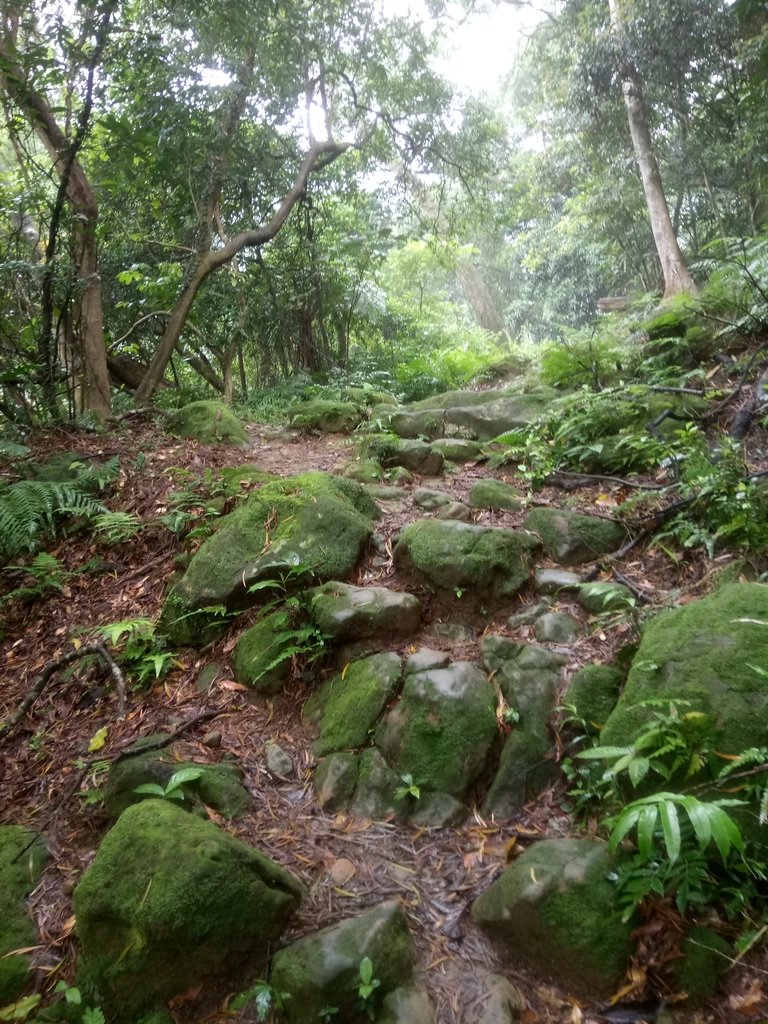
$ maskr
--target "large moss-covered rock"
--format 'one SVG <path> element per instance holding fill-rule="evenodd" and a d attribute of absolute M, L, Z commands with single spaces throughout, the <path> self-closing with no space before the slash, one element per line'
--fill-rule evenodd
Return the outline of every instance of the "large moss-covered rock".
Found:
<path fill-rule="evenodd" d="M 478 459 L 482 453 L 481 445 L 475 441 L 458 438 L 436 438 L 431 443 L 433 449 L 441 452 L 446 461 L 459 463 Z"/>
<path fill-rule="evenodd" d="M 377 419 L 382 428 L 388 430 L 402 438 L 411 439 L 426 438 L 430 440 L 439 437 L 444 431 L 444 418 L 441 410 L 433 409 L 419 410 L 411 409 L 394 409 L 378 415 Z"/>
<path fill-rule="evenodd" d="M 510 430 L 526 426 L 534 421 L 547 411 L 556 393 L 550 388 L 541 388 L 529 393 L 510 394 L 500 397 L 495 401 L 473 406 L 448 407 L 445 411 L 445 436 L 456 436 L 479 440 L 490 440 Z"/>
<path fill-rule="evenodd" d="M 478 480 L 472 487 L 469 498 L 470 504 L 477 508 L 490 509 L 498 509 L 512 511 L 519 511 L 523 506 L 519 493 L 512 487 L 504 482 L 492 479 Z"/>
<path fill-rule="evenodd" d="M 623 526 L 610 520 L 587 516 L 561 509 L 539 508 L 529 512 L 524 521 L 525 528 L 539 536 L 548 555 L 564 565 L 576 565 L 592 560 L 599 556 L 616 550 L 626 538 L 626 532 Z"/>
<path fill-rule="evenodd" d="M 573 675 L 564 699 L 564 704 L 572 706 L 577 717 L 585 723 L 588 730 L 593 734 L 600 732 L 617 703 L 624 674 L 612 665 L 592 664 L 585 666 Z"/>
<path fill-rule="evenodd" d="M 424 521 L 411 524 L 402 531 L 395 549 L 395 559 L 401 566 L 413 570 L 435 586 L 446 590 L 471 589 L 480 596 L 503 600 L 516 594 L 528 581 L 531 569 L 531 554 L 539 545 L 535 537 L 523 531 L 471 525 L 456 521 Z"/>
<path fill-rule="evenodd" d="M 315 579 L 344 579 L 351 573 L 370 534 L 378 510 L 372 498 L 356 482 L 316 472 L 269 483 L 247 498 L 235 511 L 222 519 L 216 533 L 205 542 L 193 558 L 184 576 L 169 593 L 158 624 L 158 631 L 168 636 L 171 644 L 201 646 L 220 635 L 227 623 L 220 610 L 231 611 L 255 604 L 271 596 L 269 588 L 249 593 L 251 585 L 293 576 L 298 584 L 302 573 Z"/>
<path fill-rule="evenodd" d="M 376 730 L 374 742 L 398 776 L 409 775 L 424 792 L 437 791 L 462 799 L 469 791 L 483 770 L 496 735 L 495 694 L 483 673 L 473 663 L 457 662 L 445 668 L 429 669 L 407 675 L 399 702 L 389 711 Z"/>
<path fill-rule="evenodd" d="M 607 879 L 608 856 L 605 844 L 586 840 L 549 840 L 535 843 L 472 905 L 472 919 L 493 935 L 513 957 L 521 957 L 575 993 L 594 995 L 611 992 L 620 979 L 629 959 L 629 928 L 621 922 L 613 907 L 614 888 Z"/>
<path fill-rule="evenodd" d="M 692 710 L 705 712 L 714 729 L 714 749 L 724 753 L 733 753 L 768 743 L 768 680 L 760 669 L 768 664 L 768 586 L 754 583 L 729 584 L 707 597 L 679 608 L 662 612 L 647 624 L 620 700 L 609 717 L 601 734 L 601 745 L 622 745 L 631 743 L 652 718 L 653 710 L 646 702 L 657 699 L 680 699 L 690 702 Z"/>
<path fill-rule="evenodd" d="M 316 430 L 326 433 L 337 432 L 349 433 L 354 430 L 364 417 L 357 405 L 349 402 L 315 399 L 292 407 L 288 411 L 290 426 Z"/>
<path fill-rule="evenodd" d="M 249 445 L 249 439 L 244 427 L 233 411 L 221 402 L 210 400 L 203 400 L 190 403 L 175 411 L 169 418 L 167 426 L 170 433 L 183 438 L 191 438 L 206 443 L 229 444 L 242 447 Z"/>
<path fill-rule="evenodd" d="M 290 652 L 295 649 L 295 637 L 291 636 L 292 629 L 287 611 L 281 610 L 264 616 L 241 635 L 232 653 L 233 674 L 236 680 L 261 693 L 276 694 L 290 676 L 291 666 Z"/>
<path fill-rule="evenodd" d="M 180 807 L 205 815 L 205 807 L 211 807 L 226 818 L 235 818 L 250 807 L 250 797 L 242 782 L 242 771 L 234 764 L 209 765 L 183 761 L 174 761 L 166 752 L 149 752 L 125 758 L 111 765 L 104 795 L 105 810 L 111 818 L 117 819 L 128 806 L 150 798 L 148 795 L 136 792 L 137 787 L 146 784 L 154 784 L 165 788 L 174 774 L 185 769 L 193 769 L 200 772 L 199 776 L 186 782 L 180 788 L 185 800 L 179 802 Z"/>
<path fill-rule="evenodd" d="M 14 951 L 34 946 L 38 940 L 37 931 L 24 902 L 34 888 L 47 860 L 48 854 L 41 838 L 23 826 L 4 825 L 0 827 L 0 1008 L 15 1001 L 22 993 L 29 975 L 29 960 L 25 953 L 10 954 Z"/>
<path fill-rule="evenodd" d="M 394 696 L 402 673 L 402 663 L 395 653 L 381 653 L 356 661 L 343 673 L 330 678 L 317 694 L 308 700 L 304 710 L 305 719 L 318 725 L 320 735 L 313 748 L 316 754 L 323 755 L 367 744 L 369 732 L 378 720 L 387 705 Z"/>
<path fill-rule="evenodd" d="M 485 799 L 483 810 L 487 814 L 506 819 L 519 811 L 527 799 L 533 798 L 551 782 L 557 771 L 550 754 L 551 746 L 548 723 L 557 701 L 562 669 L 567 660 L 564 656 L 536 645 L 518 644 L 505 637 L 487 636 L 481 646 L 484 663 L 501 689 L 508 706 L 517 718 L 503 746 L 498 768 Z"/>
<path fill-rule="evenodd" d="M 416 955 L 404 911 L 396 901 L 389 901 L 371 909 L 358 917 L 346 920 L 308 936 L 277 952 L 273 960 L 269 981 L 273 989 L 289 997 L 285 1002 L 284 1017 L 289 1024 L 316 1024 L 321 1019 L 320 1012 L 326 1006 L 336 1006 L 338 1024 L 361 1024 L 370 1019 L 378 1019 L 385 996 L 407 984 L 412 974 Z M 372 962 L 374 976 L 380 984 L 373 991 L 369 1004 L 373 1014 L 371 1018 L 359 995 L 361 961 L 367 957 Z"/>
<path fill-rule="evenodd" d="M 418 629 L 421 618 L 421 602 L 413 595 L 380 587 L 357 587 L 337 582 L 329 582 L 311 593 L 309 608 L 311 618 L 321 632 L 340 643 L 377 637 L 409 636 Z"/>
<path fill-rule="evenodd" d="M 128 808 L 103 840 L 94 861 L 74 893 L 74 907 L 82 950 L 80 985 L 103 1000 L 108 1019 L 129 1022 L 196 986 L 203 986 L 206 997 L 238 979 L 263 966 L 273 941 L 282 933 L 303 892 L 300 885 L 287 871 L 209 822 L 188 814 L 168 801 L 150 800 Z"/>
<path fill-rule="evenodd" d="M 444 458 L 442 454 L 425 441 L 415 439 L 405 440 L 386 435 L 374 435 L 367 438 L 363 444 L 364 449 L 368 457 L 375 459 L 386 469 L 401 467 L 411 471 L 430 476 L 438 475 L 442 470 Z"/>

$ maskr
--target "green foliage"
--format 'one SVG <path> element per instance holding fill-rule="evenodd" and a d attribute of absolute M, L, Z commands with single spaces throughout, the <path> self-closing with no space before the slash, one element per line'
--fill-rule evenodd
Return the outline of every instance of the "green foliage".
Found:
<path fill-rule="evenodd" d="M 273 1011 L 279 1012 L 283 1010 L 286 1000 L 290 998 L 289 994 L 279 992 L 267 983 L 263 981 L 259 981 L 249 989 L 232 997 L 228 1002 L 227 1007 L 228 1011 L 236 1012 L 241 1011 L 252 1005 L 256 1013 L 256 1020 L 261 1023 L 267 1021 Z"/>
<path fill-rule="evenodd" d="M 307 605 L 303 595 L 293 593 L 297 588 L 313 581 L 313 569 L 306 565 L 297 565 L 282 573 L 279 577 L 260 581 L 250 586 L 248 593 L 267 591 L 276 595 L 262 608 L 262 616 L 270 614 L 272 626 L 272 642 L 269 646 L 278 652 L 273 659 L 267 662 L 254 680 L 255 683 L 280 665 L 295 658 L 307 665 L 311 665 L 326 653 L 328 638 L 311 621 L 307 621 Z"/>
<path fill-rule="evenodd" d="M 397 802 L 409 796 L 416 800 L 420 799 L 420 787 L 414 783 L 412 774 L 406 773 L 401 776 L 402 785 L 396 788 L 394 792 L 394 798 Z"/>
<path fill-rule="evenodd" d="M 649 776 L 656 776 L 666 783 L 686 781 L 698 775 L 707 764 L 713 722 L 710 717 L 699 711 L 683 709 L 690 706 L 689 701 L 646 701 L 642 706 L 655 708 L 651 719 L 643 728 L 636 740 L 627 747 L 606 747 L 598 745 L 577 754 L 578 759 L 612 762 L 603 773 L 603 779 L 610 782 L 618 794 L 625 774 L 633 788 L 639 788 Z"/>
<path fill-rule="evenodd" d="M 0 606 L 15 599 L 33 600 L 43 596 L 51 590 L 61 591 L 66 581 L 75 574 L 65 570 L 57 558 L 46 552 L 40 552 L 26 565 L 17 565 L 7 566 L 3 571 L 8 574 L 31 577 L 33 582 L 17 586 L 0 596 Z"/>
<path fill-rule="evenodd" d="M 359 975 L 360 983 L 358 989 L 358 993 L 365 1009 L 371 1020 L 375 1019 L 375 1010 L 373 1002 L 373 998 L 376 990 L 381 984 L 380 980 L 374 976 L 374 971 L 372 962 L 370 958 L 366 956 L 361 961 L 359 967 Z"/>
<path fill-rule="evenodd" d="M 137 515 L 122 511 L 106 511 L 95 516 L 90 522 L 90 526 L 97 539 L 110 546 L 123 543 L 135 537 L 143 527 L 143 523 Z"/>
<path fill-rule="evenodd" d="M 155 635 L 155 624 L 151 619 L 137 618 L 105 624 L 97 628 L 94 634 L 102 640 L 106 641 L 116 648 L 120 660 L 140 685 L 158 679 L 167 674 L 176 662 L 175 654 L 164 649 L 164 642 L 162 638 Z"/>
<path fill-rule="evenodd" d="M 0 488 L 0 559 L 5 560 L 25 552 L 31 552 L 40 544 L 44 537 L 55 535 L 58 523 L 66 514 L 80 516 L 101 514 L 104 507 L 82 488 L 77 481 L 65 482 L 22 480 Z"/>
<path fill-rule="evenodd" d="M 145 783 L 135 788 L 134 792 L 144 795 L 149 795 L 164 799 L 173 799 L 183 801 L 185 798 L 184 785 L 200 778 L 204 772 L 202 768 L 187 767 L 176 771 L 170 778 L 164 787 L 156 783 Z"/>

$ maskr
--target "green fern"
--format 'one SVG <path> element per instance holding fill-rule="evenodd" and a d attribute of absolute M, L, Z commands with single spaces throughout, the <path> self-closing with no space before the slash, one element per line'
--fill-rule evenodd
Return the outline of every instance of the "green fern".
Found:
<path fill-rule="evenodd" d="M 81 481 L 61 482 L 22 480 L 0 489 L 0 558 L 4 561 L 36 548 L 44 535 L 55 535 L 57 519 L 65 514 L 90 515 L 105 512 L 104 507 L 90 495 L 83 492 Z"/>
<path fill-rule="evenodd" d="M 743 784 L 747 795 L 757 802 L 759 807 L 759 824 L 765 824 L 768 820 L 768 783 L 765 778 L 768 768 L 768 747 L 754 747 L 743 751 L 723 768 L 718 775 L 719 782 L 730 779 L 735 782 L 744 779 Z"/>

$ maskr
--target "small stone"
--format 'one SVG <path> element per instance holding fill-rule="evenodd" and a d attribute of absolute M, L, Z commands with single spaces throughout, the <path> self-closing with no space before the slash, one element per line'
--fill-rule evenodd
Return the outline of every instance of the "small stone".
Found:
<path fill-rule="evenodd" d="M 541 642 L 547 642 L 561 644 L 567 644 L 575 640 L 578 633 L 578 623 L 572 616 L 562 612 L 548 612 L 537 620 L 534 627 L 536 639 Z"/>
<path fill-rule="evenodd" d="M 510 486 L 500 481 L 489 479 L 484 479 L 476 482 L 471 488 L 469 501 L 475 507 L 485 509 L 498 509 L 510 511 L 520 511 L 523 507 L 523 503 L 518 493 Z"/>
<path fill-rule="evenodd" d="M 195 688 L 198 693 L 207 693 L 213 684 L 223 671 L 222 665 L 216 662 L 211 662 L 202 668 L 195 681 Z"/>
<path fill-rule="evenodd" d="M 459 643 L 471 642 L 475 638 L 472 630 L 465 626 L 455 623 L 443 623 L 437 622 L 432 627 L 432 631 L 433 635 L 448 642 Z"/>
<path fill-rule="evenodd" d="M 462 502 L 452 501 L 449 504 L 439 508 L 435 515 L 435 519 L 446 520 L 454 520 L 468 523 L 471 519 L 471 509 Z"/>
<path fill-rule="evenodd" d="M 450 504 L 452 500 L 450 496 L 442 491 L 426 488 L 416 488 L 412 494 L 412 500 L 416 506 L 427 511 L 434 511 L 439 508 Z"/>
<path fill-rule="evenodd" d="M 507 620 L 507 628 L 511 630 L 517 629 L 523 626 L 531 625 L 549 610 L 549 604 L 543 600 L 535 604 L 530 606 L 511 616 Z"/>
<path fill-rule="evenodd" d="M 222 742 L 222 735 L 220 731 L 212 731 L 205 734 L 202 739 L 202 743 L 203 745 L 213 749 L 220 747 Z"/>
<path fill-rule="evenodd" d="M 556 594 L 560 591 L 577 591 L 582 583 L 580 576 L 575 573 L 559 569 L 537 569 L 534 578 L 534 588 L 537 594 L 545 595 Z"/>
<path fill-rule="evenodd" d="M 442 668 L 449 664 L 450 660 L 450 656 L 445 652 L 435 651 L 427 647 L 423 647 L 411 654 L 406 660 L 405 675 L 436 668 Z"/>
<path fill-rule="evenodd" d="M 294 771 L 294 765 L 292 759 L 277 742 L 271 741 L 265 744 L 264 752 L 266 764 L 268 769 L 271 773 L 280 777 L 290 777 Z"/>

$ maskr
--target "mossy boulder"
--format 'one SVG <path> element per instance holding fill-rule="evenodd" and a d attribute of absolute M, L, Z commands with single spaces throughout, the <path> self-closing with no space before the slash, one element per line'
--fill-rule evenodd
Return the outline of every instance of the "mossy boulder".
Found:
<path fill-rule="evenodd" d="M 313 622 L 321 632 L 339 643 L 378 637 L 387 638 L 412 635 L 418 628 L 421 620 L 421 602 L 414 595 L 381 587 L 357 587 L 334 581 L 327 583 L 309 594 L 309 613 Z"/>
<path fill-rule="evenodd" d="M 358 782 L 360 756 L 352 752 L 339 752 L 320 759 L 315 773 L 314 782 L 315 795 L 319 806 L 330 811 L 342 810 L 348 808 L 353 798 Z"/>
<path fill-rule="evenodd" d="M 426 438 L 430 440 L 441 436 L 444 430 L 444 418 L 441 410 L 431 409 L 424 410 L 404 409 L 382 410 L 377 417 L 380 427 L 389 431 L 404 439 L 411 439 Z"/>
<path fill-rule="evenodd" d="M 531 511 L 524 519 L 525 528 L 539 536 L 548 555 L 563 565 L 575 565 L 590 561 L 603 554 L 614 552 L 626 538 L 626 529 L 620 524 L 606 519 L 578 514 L 563 509 L 539 508 Z"/>
<path fill-rule="evenodd" d="M 601 730 L 617 703 L 624 675 L 619 669 L 609 665 L 593 664 L 584 667 L 573 675 L 564 699 L 565 704 L 573 706 L 576 716 L 585 723 L 591 734 L 597 734 Z"/>
<path fill-rule="evenodd" d="M 392 653 L 381 653 L 356 661 L 343 673 L 332 677 L 305 705 L 304 718 L 319 727 L 320 736 L 313 746 L 316 755 L 324 755 L 337 751 L 363 746 L 368 743 L 369 733 L 395 694 L 402 674 L 402 665 L 399 657 Z"/>
<path fill-rule="evenodd" d="M 451 496 L 443 491 L 427 488 L 415 488 L 411 495 L 414 505 L 426 511 L 434 511 L 444 506 L 450 505 L 453 500 Z"/>
<path fill-rule="evenodd" d="M 676 961 L 673 966 L 673 973 L 676 989 L 686 994 L 690 1005 L 697 1006 L 715 994 L 720 982 L 731 965 L 733 957 L 732 947 L 724 938 L 705 926 L 695 926 L 688 933 L 681 943 L 682 958 Z"/>
<path fill-rule="evenodd" d="M 578 621 L 568 613 L 555 611 L 548 611 L 536 620 L 534 627 L 536 639 L 540 642 L 559 644 L 571 644 L 578 635 Z"/>
<path fill-rule="evenodd" d="M 29 959 L 25 953 L 9 954 L 13 951 L 34 946 L 38 940 L 37 929 L 32 920 L 25 901 L 35 887 L 48 859 L 48 853 L 41 838 L 23 826 L 1 825 L 0 830 L 0 1008 L 18 999 L 26 986 L 29 975 Z"/>
<path fill-rule="evenodd" d="M 428 476 L 439 475 L 443 466 L 443 455 L 424 440 L 395 438 L 390 435 L 370 435 L 364 443 L 364 449 L 368 457 L 377 460 L 385 470 L 399 467 Z"/>
<path fill-rule="evenodd" d="M 399 700 L 380 723 L 374 735 L 375 744 L 397 776 L 409 775 L 425 794 L 432 792 L 446 793 L 460 800 L 468 794 L 484 769 L 497 733 L 495 692 L 483 673 L 473 663 L 457 662 L 443 668 L 429 669 L 408 674 Z"/>
<path fill-rule="evenodd" d="M 383 468 L 376 460 L 366 460 L 353 461 L 345 467 L 342 474 L 346 478 L 354 480 L 364 484 L 378 483 L 382 479 L 383 473 Z"/>
<path fill-rule="evenodd" d="M 495 937 L 512 957 L 525 959 L 539 972 L 545 973 L 576 994 L 593 996 L 613 992 L 628 963 L 630 950 L 629 927 L 622 923 L 613 906 L 615 890 L 606 877 L 609 864 L 606 844 L 589 840 L 558 839 L 536 842 L 472 905 L 472 920 Z"/>
<path fill-rule="evenodd" d="M 130 1022 L 195 986 L 202 986 L 207 998 L 232 990 L 231 985 L 263 967 L 274 940 L 283 932 L 303 893 L 299 882 L 284 869 L 211 823 L 184 812 L 169 801 L 151 800 L 127 808 L 102 842 L 95 859 L 75 891 L 73 900 L 82 952 L 79 978 L 85 991 L 95 991 L 110 1020 Z"/>
<path fill-rule="evenodd" d="M 276 953 L 269 976 L 271 987 L 287 997 L 283 1014 L 288 1024 L 317 1024 L 322 1009 L 330 1005 L 337 1007 L 339 1024 L 364 1024 L 371 1019 L 379 1019 L 385 997 L 406 984 L 412 976 L 416 953 L 403 909 L 396 901 L 389 901 L 367 911 L 358 917 L 345 920 L 301 939 Z M 372 962 L 374 976 L 379 982 L 369 1000 L 372 1018 L 359 995 L 361 961 L 366 957 Z"/>
<path fill-rule="evenodd" d="M 220 402 L 212 400 L 203 400 L 190 403 L 177 410 L 168 417 L 167 428 L 170 433 L 183 438 L 190 438 L 206 443 L 227 444 L 245 448 L 249 443 L 249 437 L 241 422 L 229 407 Z"/>
<path fill-rule="evenodd" d="M 469 501 L 472 506 L 483 509 L 497 509 L 511 511 L 520 511 L 524 505 L 517 491 L 509 485 L 495 479 L 484 479 L 478 481 L 472 486 L 469 497 Z"/>
<path fill-rule="evenodd" d="M 295 649 L 296 639 L 291 635 L 292 629 L 288 613 L 281 610 L 263 616 L 240 636 L 232 653 L 232 666 L 235 679 L 260 693 L 274 694 L 280 692 L 291 671 L 291 652 Z"/>
<path fill-rule="evenodd" d="M 556 767 L 550 757 L 551 745 L 548 724 L 558 698 L 562 670 L 567 661 L 565 656 L 536 645 L 518 644 L 505 637 L 489 636 L 482 641 L 481 651 L 486 669 L 495 673 L 494 680 L 500 687 L 509 708 L 515 715 L 516 719 L 502 749 L 498 768 L 485 799 L 483 811 L 499 818 L 507 818 L 518 812 L 527 799 L 533 798 L 549 784 L 556 773 Z"/>
<path fill-rule="evenodd" d="M 104 803 L 107 814 L 114 819 L 118 818 L 127 807 L 150 798 L 148 795 L 136 792 L 137 787 L 146 784 L 155 784 L 165 788 L 174 774 L 185 769 L 200 770 L 199 776 L 186 782 L 180 787 L 185 799 L 178 806 L 205 816 L 205 807 L 211 807 L 227 819 L 235 818 L 249 808 L 251 799 L 242 782 L 242 771 L 234 764 L 209 765 L 186 761 L 174 761 L 168 753 L 148 752 L 122 759 L 111 766 L 104 794 Z"/>
<path fill-rule="evenodd" d="M 338 432 L 343 433 L 349 433 L 355 429 L 364 417 L 358 406 L 354 403 L 321 399 L 314 399 L 292 407 L 288 411 L 288 418 L 291 426 L 320 431 L 326 433 Z"/>
<path fill-rule="evenodd" d="M 477 442 L 472 440 L 457 438 L 438 438 L 431 441 L 433 449 L 441 452 L 445 461 L 457 463 L 466 462 L 478 459 L 482 453 L 482 446 Z"/>
<path fill-rule="evenodd" d="M 768 586 L 755 583 L 726 585 L 707 597 L 678 608 L 662 612 L 646 625 L 623 692 L 601 734 L 601 745 L 623 745 L 631 743 L 652 717 L 654 710 L 647 705 L 648 700 L 684 700 L 690 702 L 690 710 L 704 712 L 714 731 L 714 749 L 728 755 L 768 743 L 768 679 L 759 669 L 768 664 Z"/>
<path fill-rule="evenodd" d="M 445 590 L 471 590 L 481 596 L 502 600 L 514 596 L 528 581 L 531 569 L 531 555 L 539 546 L 538 539 L 523 531 L 472 525 L 456 521 L 423 521 L 408 525 L 401 533 L 395 549 L 395 560 L 400 566 L 414 571 L 435 586 Z"/>
<path fill-rule="evenodd" d="M 461 437 L 480 441 L 492 439 L 510 430 L 529 425 L 547 411 L 556 394 L 555 390 L 543 387 L 527 393 L 509 393 L 499 396 L 493 401 L 471 406 L 453 406 L 445 408 L 445 435 Z"/>
<path fill-rule="evenodd" d="M 182 579 L 170 590 L 157 627 L 175 645 L 202 646 L 219 636 L 227 627 L 227 619 L 221 614 L 257 604 L 275 595 L 268 587 L 249 593 L 250 586 L 272 579 L 294 581 L 297 587 L 302 580 L 344 579 L 352 572 L 370 535 L 378 509 L 372 498 L 355 482 L 318 472 L 271 482 L 249 496 L 235 511 L 221 520 L 217 532 L 198 549 Z"/>

